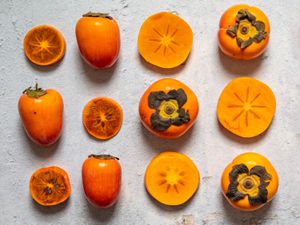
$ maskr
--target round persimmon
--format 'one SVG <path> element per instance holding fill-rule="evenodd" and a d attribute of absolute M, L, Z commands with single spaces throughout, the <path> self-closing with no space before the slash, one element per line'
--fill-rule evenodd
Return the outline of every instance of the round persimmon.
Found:
<path fill-rule="evenodd" d="M 83 113 L 83 118 L 82 116 L 84 126 L 88 133 L 94 137 L 100 139 L 105 140 L 114 137 L 119 131 L 121 127 L 123 118 L 123 112 L 121 106 L 114 100 L 110 98 L 104 97 L 97 97 L 88 102 L 84 108 Z"/>
<path fill-rule="evenodd" d="M 37 170 L 33 173 L 31 177 L 29 186 L 31 195 L 34 200 L 39 204 L 45 206 L 51 206 L 59 204 L 67 200 L 71 193 L 71 187 L 68 175 L 66 171 L 56 166 L 50 166 L 52 167 L 41 168 Z"/>
<path fill-rule="evenodd" d="M 107 14 L 99 13 L 95 13 L 89 12 L 85 14 L 80 18 L 76 25 L 76 36 L 77 42 L 82 58 L 92 67 L 98 69 L 102 69 L 111 67 L 117 61 L 120 49 L 120 36 L 119 27 L 117 21 Z"/>
<path fill-rule="evenodd" d="M 271 201 L 277 192 L 279 184 L 279 179 L 276 171 L 269 160 L 263 156 L 257 153 L 248 152 L 237 156 L 225 169 L 222 175 L 221 181 L 221 185 L 222 191 L 225 197 L 228 201 L 233 207 L 243 211 L 252 211 L 260 208 L 266 204 L 267 202 Z"/>
<path fill-rule="evenodd" d="M 174 139 L 180 137 L 190 129 L 195 122 L 198 114 L 199 108 L 197 97 L 191 89 L 180 81 L 170 78 L 164 78 L 153 83 L 145 92 L 141 98 L 139 105 L 139 113 L 142 124 L 152 133 L 159 137 L 167 139 Z"/>
<path fill-rule="evenodd" d="M 257 57 L 262 54 L 265 50 L 269 41 L 270 33 L 270 25 L 267 17 L 259 8 L 247 5 L 235 5 L 226 10 L 222 16 L 220 20 L 218 36 L 219 46 L 223 53 L 227 55 L 236 59 L 248 60 L 253 59 Z"/>
<path fill-rule="evenodd" d="M 199 172 L 196 166 L 191 159 L 187 156 L 181 153 L 173 152 L 163 152 L 158 155 L 154 157 L 148 166 L 145 175 L 145 185 L 148 192 L 151 196 L 159 202 L 164 204 L 173 206 L 180 205 L 188 201 L 194 194 L 198 188 L 199 184 L 200 176 Z"/>
<path fill-rule="evenodd" d="M 151 64 L 159 67 L 166 68 L 173 68 L 178 66 L 185 62 L 191 50 L 193 42 L 193 33 L 189 25 L 182 19 L 178 16 L 173 13 L 169 12 L 161 12 L 151 16 L 144 21 L 140 29 L 138 37 L 138 48 L 139 52 L 144 59 Z"/>
<path fill-rule="evenodd" d="M 53 27 L 48 25 L 41 25 L 33 28 L 29 30 L 24 39 L 23 45 L 25 54 L 30 61 L 35 64 L 42 66 L 46 66 L 51 65 L 59 61 L 64 55 L 66 46 L 64 37 L 60 31 Z"/>
<path fill-rule="evenodd" d="M 245 77 L 241 77 L 233 80 L 224 88 L 219 98 L 217 109 L 217 114 L 219 122 L 229 131 L 241 137 L 249 138 L 254 137 L 264 132 L 271 124 L 276 108 L 276 99 L 271 89 L 265 84 L 253 78 Z"/>

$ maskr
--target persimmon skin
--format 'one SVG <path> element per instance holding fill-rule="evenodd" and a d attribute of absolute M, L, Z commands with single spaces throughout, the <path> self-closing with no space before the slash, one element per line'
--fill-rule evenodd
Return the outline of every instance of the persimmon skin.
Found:
<path fill-rule="evenodd" d="M 141 121 L 145 128 L 155 135 L 163 139 L 175 139 L 180 137 L 186 133 L 194 124 L 198 115 L 199 109 L 199 105 L 197 97 L 191 89 L 187 86 L 181 82 L 175 79 L 171 78 L 164 78 L 155 82 L 147 89 L 143 95 L 140 100 L 139 107 L 139 112 Z M 180 88 L 184 89 L 188 99 L 183 108 L 189 110 L 190 118 L 190 122 L 186 123 L 179 126 L 175 126 L 173 125 L 166 130 L 162 131 L 158 131 L 152 128 L 150 120 L 151 114 L 155 112 L 155 109 L 149 108 L 148 103 L 148 97 L 151 92 L 156 91 L 163 91 L 167 92 L 174 89 L 178 89 Z"/>
<path fill-rule="evenodd" d="M 96 69 L 103 69 L 111 67 L 117 61 L 120 49 L 120 35 L 118 23 L 113 19 L 102 17 L 83 17 L 78 20 L 75 31 L 76 33 L 77 42 L 82 58 L 92 67 Z"/>
<path fill-rule="evenodd" d="M 63 122 L 63 108 L 64 108 L 62 96 L 55 90 L 51 89 L 47 89 L 46 94 L 38 98 L 29 97 L 25 92 L 19 99 L 18 107 L 20 116 L 25 130 L 29 138 L 35 143 L 44 147 L 47 147 L 55 143 L 60 137 L 62 132 Z"/>
<path fill-rule="evenodd" d="M 82 179 L 84 191 L 87 199 L 93 206 L 100 208 L 107 208 L 115 204 L 118 198 L 121 186 L 121 177 L 122 173 L 121 166 L 117 159 L 103 159 L 97 158 L 92 156 L 85 160 L 82 167 Z"/>
<path fill-rule="evenodd" d="M 238 4 L 240 5 L 235 5 L 226 10 L 222 16 L 219 23 L 218 40 L 219 46 L 222 52 L 227 55 L 235 59 L 242 60 L 250 60 L 259 57 L 265 50 L 268 44 L 270 36 L 270 25 L 269 21 L 267 17 L 260 9 L 256 7 L 243 4 Z M 253 43 L 245 49 L 241 49 L 237 44 L 235 38 L 230 37 L 226 32 L 228 27 L 235 24 L 235 18 L 237 14 L 240 9 L 246 9 L 255 16 L 257 20 L 264 22 L 265 26 L 265 30 L 268 34 L 266 38 L 259 43 Z"/>

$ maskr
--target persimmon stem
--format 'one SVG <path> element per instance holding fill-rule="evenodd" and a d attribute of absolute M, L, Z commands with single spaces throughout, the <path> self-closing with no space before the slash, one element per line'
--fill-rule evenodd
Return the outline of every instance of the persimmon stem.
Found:
<path fill-rule="evenodd" d="M 106 18 L 111 20 L 113 19 L 110 15 L 109 17 L 109 13 L 95 13 L 90 11 L 90 12 L 87 13 L 81 16 L 86 17 L 99 17 Z"/>
<path fill-rule="evenodd" d="M 87 157 L 89 158 L 94 158 L 108 160 L 112 159 L 113 160 L 119 160 L 119 158 L 111 155 L 106 154 L 94 155 L 96 154 L 92 154 Z"/>
<path fill-rule="evenodd" d="M 34 98 L 38 98 L 46 94 L 47 92 L 48 91 L 44 90 L 43 89 L 38 87 L 38 83 L 36 82 L 35 86 L 35 90 L 34 88 L 33 90 L 31 86 L 25 90 L 24 89 L 23 94 L 27 94 L 27 96 Z"/>

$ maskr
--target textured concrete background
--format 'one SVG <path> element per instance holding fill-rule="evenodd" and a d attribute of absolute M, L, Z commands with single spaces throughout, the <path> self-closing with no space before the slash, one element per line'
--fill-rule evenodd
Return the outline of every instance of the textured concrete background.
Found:
<path fill-rule="evenodd" d="M 299 164 L 300 124 L 299 120 L 300 72 L 300 5 L 299 0 L 244 1 L 257 6 L 264 10 L 271 22 L 271 38 L 267 52 L 261 58 L 248 62 L 233 61 L 219 52 L 217 44 L 217 32 L 219 19 L 224 10 L 238 1 L 205 0 L 191 1 L 167 0 L 163 1 L 137 0 L 71 0 L 67 1 L 55 0 L 26 0 L 0 0 L 0 118 L 1 146 L 0 169 L 0 225 L 21 224 L 97 224 L 134 225 L 217 224 L 300 224 L 300 191 Z M 232 79 L 243 75 L 254 77 L 268 84 L 274 90 L 277 100 L 278 106 L 275 118 L 271 127 L 263 136 L 249 140 L 240 139 L 230 134 L 219 126 L 216 117 L 216 106 L 219 94 L 225 85 Z M 140 124 L 138 113 L 138 102 L 146 87 L 154 81 L 167 76 L 177 78 L 191 87 L 198 96 L 200 103 L 200 114 L 194 127 L 182 138 L 172 141 L 161 140 L 149 134 Z M 237 155 L 247 151 L 256 151 L 268 157 L 276 168 L 280 176 L 280 187 L 277 195 L 273 202 L 257 212 L 243 213 L 232 209 L 223 198 L 220 192 L 220 176 L 225 166 Z M 152 67 L 141 60 L 137 52 L 136 41 L 140 25 L 149 15 L 163 10 L 175 11 L 191 25 L 194 33 L 194 44 L 192 52 L 186 64 L 174 70 L 162 70 Z M 192 200 L 184 206 L 176 208 L 163 207 L 151 199 L 144 189 L 143 176 L 146 167 L 152 157 L 164 150 L 177 150 L 190 156 L 198 166 L 202 178 L 200 188 Z M 33 84 L 37 80 L 43 88 L 54 88 L 60 91 L 64 99 L 65 107 L 64 131 L 61 140 L 54 146 L 48 149 L 39 148 L 27 138 L 22 127 L 17 110 L 18 98 L 24 89 Z M 121 28 L 122 44 L 119 61 L 113 68 L 105 71 L 97 71 L 92 69 L 83 62 L 79 56 L 74 31 L 75 24 L 82 14 L 90 10 L 108 12 L 117 19 Z M 112 208 L 100 211 L 93 208 L 87 203 L 83 194 L 81 179 L 81 166 L 84 159 L 91 153 L 109 153 L 119 157 L 123 168 L 122 190 L 118 203 Z M 61 30 L 66 38 L 67 50 L 64 59 L 57 65 L 45 68 L 36 67 L 28 62 L 24 56 L 22 44 L 24 35 L 29 28 L 40 24 L 50 24 Z M 83 107 L 87 101 L 96 96 L 109 96 L 117 100 L 124 108 L 124 122 L 120 133 L 113 139 L 103 142 L 91 138 L 82 127 L 81 114 Z M 65 203 L 56 207 L 44 208 L 32 201 L 28 189 L 28 184 L 31 173 L 42 166 L 59 165 L 69 172 L 73 191 L 70 199 Z"/>

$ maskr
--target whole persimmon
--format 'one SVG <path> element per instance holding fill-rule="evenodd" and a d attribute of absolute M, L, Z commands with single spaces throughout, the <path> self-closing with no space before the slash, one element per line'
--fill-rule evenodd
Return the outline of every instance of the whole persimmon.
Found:
<path fill-rule="evenodd" d="M 109 68 L 117 61 L 119 53 L 120 47 L 120 36 L 119 27 L 117 21 L 107 14 L 99 13 L 94 13 L 90 12 L 83 15 L 84 16 L 78 20 L 76 27 L 76 36 L 79 49 L 82 57 L 88 64 L 94 68 L 99 69 Z"/>
<path fill-rule="evenodd" d="M 34 90 L 30 87 L 25 90 L 19 99 L 18 106 L 20 116 L 25 130 L 30 139 L 34 142 L 40 145 L 45 147 L 49 146 L 53 144 L 60 138 L 62 130 L 63 122 L 63 100 L 61 95 L 56 90 L 50 89 L 44 90 L 39 88 L 37 84 Z"/>
<path fill-rule="evenodd" d="M 270 25 L 267 17 L 259 8 L 252 6 L 242 4 L 240 5 L 235 5 L 227 9 L 220 19 L 218 37 L 219 42 L 219 46 L 223 53 L 227 55 L 236 59 L 248 60 L 253 59 L 257 57 L 262 54 L 265 50 L 269 41 L 270 33 Z"/>
<path fill-rule="evenodd" d="M 169 139 L 174 139 L 180 137 L 190 129 L 195 122 L 199 111 L 199 106 L 197 98 L 193 91 L 187 86 L 178 80 L 170 78 L 165 78 L 155 82 L 146 90 L 139 103 L 139 113 L 142 124 L 152 133 L 160 138 Z"/>

